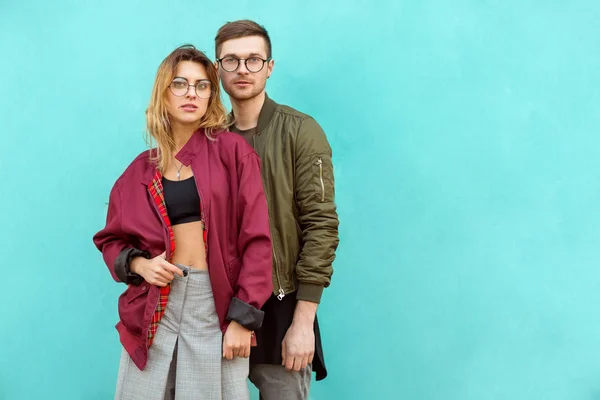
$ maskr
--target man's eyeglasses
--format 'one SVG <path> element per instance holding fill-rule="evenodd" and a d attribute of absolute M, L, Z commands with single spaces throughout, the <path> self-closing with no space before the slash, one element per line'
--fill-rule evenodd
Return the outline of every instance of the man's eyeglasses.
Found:
<path fill-rule="evenodd" d="M 257 57 L 251 57 L 246 59 L 242 59 L 235 57 L 231 56 L 227 56 L 217 60 L 220 64 L 223 69 L 228 72 L 233 72 L 237 70 L 241 62 L 243 61 L 246 68 L 249 72 L 255 73 L 260 72 L 263 68 L 265 63 L 271 60 L 272 58 L 264 59 Z"/>

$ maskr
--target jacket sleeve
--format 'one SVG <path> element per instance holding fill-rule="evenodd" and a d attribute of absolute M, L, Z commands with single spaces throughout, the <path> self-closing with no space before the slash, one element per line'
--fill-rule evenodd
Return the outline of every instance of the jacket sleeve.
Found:
<path fill-rule="evenodd" d="M 105 228 L 94 235 L 93 241 L 96 246 L 102 253 L 105 262 L 114 280 L 128 284 L 138 285 L 143 282 L 143 278 L 139 275 L 130 272 L 129 267 L 129 263 L 134 257 L 141 256 L 148 258 L 150 257 L 149 253 L 135 248 L 128 242 L 126 236 L 122 230 L 121 215 L 122 211 L 118 181 L 111 190 Z"/>
<path fill-rule="evenodd" d="M 252 152 L 241 159 L 238 165 L 238 204 L 237 215 L 239 223 L 238 250 L 240 255 L 241 265 L 237 283 L 237 290 L 228 310 L 227 319 L 236 321 L 250 330 L 257 330 L 262 324 L 264 313 L 260 309 L 272 293 L 273 288 L 272 279 L 272 249 L 267 204 L 260 169 L 260 161 L 258 155 Z"/>
<path fill-rule="evenodd" d="M 334 198 L 335 192 L 331 149 L 325 134 L 317 122 L 313 118 L 308 118 L 303 121 L 299 131 L 296 143 L 296 157 L 295 162 L 296 184 L 295 192 L 303 243 L 296 267 L 296 275 L 298 282 L 297 299 L 319 303 L 324 288 L 329 286 L 333 272 L 332 264 L 335 258 L 335 253 L 339 242 L 338 231 L 338 217 Z"/>

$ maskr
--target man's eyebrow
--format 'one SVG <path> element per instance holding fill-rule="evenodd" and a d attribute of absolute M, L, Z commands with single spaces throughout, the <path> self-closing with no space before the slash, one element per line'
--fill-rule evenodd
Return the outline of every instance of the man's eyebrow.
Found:
<path fill-rule="evenodd" d="M 253 52 L 249 54 L 248 57 L 258 57 L 262 59 L 265 59 L 265 57 L 260 53 Z M 242 58 L 235 54 L 231 53 L 228 53 L 224 55 L 220 58 L 232 57 L 237 58 Z"/>

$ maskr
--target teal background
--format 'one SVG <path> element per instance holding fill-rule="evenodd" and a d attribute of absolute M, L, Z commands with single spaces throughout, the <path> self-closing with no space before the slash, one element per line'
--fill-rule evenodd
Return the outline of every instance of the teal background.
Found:
<path fill-rule="evenodd" d="M 598 50 L 600 3 L 590 0 L 319 1 L 203 2 L 181 1 L 34 1 L 0 0 L 0 59 L 1 217 L 0 244 L 3 308 L 0 326 L 0 399 L 112 399 L 120 350 L 115 329 L 117 298 L 123 287 L 113 282 L 90 238 L 103 226 L 110 187 L 132 158 L 143 149 L 144 112 L 158 64 L 175 47 L 189 41 L 213 57 L 213 37 L 222 22 L 249 17 L 266 25 L 273 38 L 275 69 L 267 89 L 273 98 L 314 116 L 326 130 L 334 151 L 341 242 L 332 283 L 319 310 L 330 377 L 313 385 L 311 399 L 600 400 L 600 249 L 600 151 L 597 137 L 600 120 L 600 54 Z"/>

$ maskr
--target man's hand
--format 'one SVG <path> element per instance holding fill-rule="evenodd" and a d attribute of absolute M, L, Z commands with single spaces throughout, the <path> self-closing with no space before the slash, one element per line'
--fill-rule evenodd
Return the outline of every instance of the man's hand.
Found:
<path fill-rule="evenodd" d="M 252 332 L 235 321 L 231 321 L 225 333 L 223 341 L 223 357 L 231 361 L 235 357 L 239 357 L 248 358 L 250 354 Z"/>
<path fill-rule="evenodd" d="M 314 321 L 317 307 L 316 303 L 301 300 L 297 303 L 292 324 L 286 333 L 282 345 L 282 364 L 288 370 L 300 371 L 313 361 L 315 346 Z"/>

